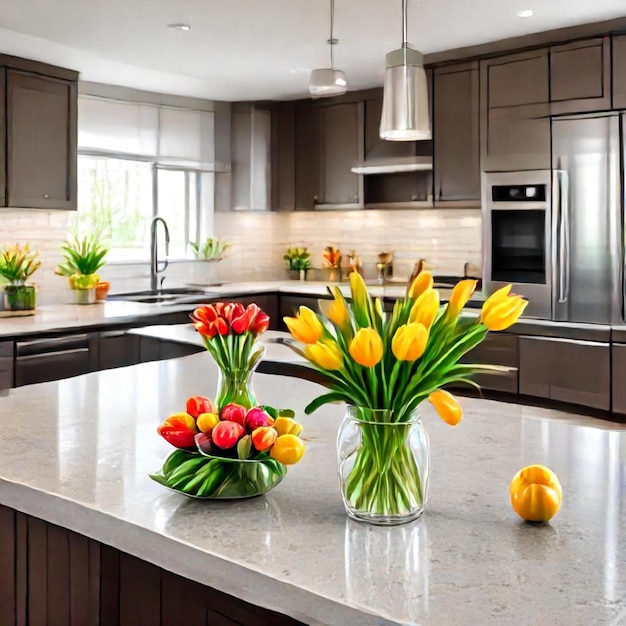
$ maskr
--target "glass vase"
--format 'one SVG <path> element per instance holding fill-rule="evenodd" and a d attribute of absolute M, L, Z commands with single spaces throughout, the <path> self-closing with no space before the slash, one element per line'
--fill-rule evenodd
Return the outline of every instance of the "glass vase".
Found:
<path fill-rule="evenodd" d="M 262 459 L 240 459 L 220 457 L 209 455 L 201 455 L 196 452 L 177 450 L 168 456 L 160 470 L 150 475 L 152 479 L 166 487 L 190 497 L 209 499 L 238 499 L 258 496 L 267 493 L 281 482 L 287 473 L 287 467 L 269 456 Z"/>
<path fill-rule="evenodd" d="M 425 427 L 416 411 L 410 414 L 403 422 L 394 421 L 394 411 L 372 409 L 350 406 L 340 427 L 337 440 L 337 452 L 342 496 L 347 513 L 351 518 L 379 525 L 397 525 L 415 520 L 423 513 L 427 499 L 430 457 L 429 440 Z"/>
<path fill-rule="evenodd" d="M 232 403 L 238 404 L 247 408 L 251 408 L 257 405 L 256 397 L 252 385 L 252 378 L 258 364 L 261 360 L 264 348 L 260 356 L 251 368 L 220 368 L 215 399 L 217 406 L 221 408 L 227 404 Z"/>

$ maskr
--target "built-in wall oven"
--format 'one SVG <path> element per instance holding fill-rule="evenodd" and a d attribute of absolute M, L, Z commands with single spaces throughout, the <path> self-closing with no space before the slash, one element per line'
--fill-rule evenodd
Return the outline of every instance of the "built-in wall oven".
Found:
<path fill-rule="evenodd" d="M 483 174 L 483 287 L 488 294 L 509 283 L 513 283 L 513 291 L 523 295 L 529 300 L 525 315 L 548 319 L 552 317 L 551 216 L 550 171 L 532 171 Z"/>

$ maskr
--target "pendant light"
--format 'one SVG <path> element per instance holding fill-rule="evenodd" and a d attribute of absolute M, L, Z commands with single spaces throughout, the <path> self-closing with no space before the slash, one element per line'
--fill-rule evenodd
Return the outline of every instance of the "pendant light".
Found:
<path fill-rule="evenodd" d="M 386 54 L 386 64 L 383 105 L 380 127 L 380 137 L 385 140 L 400 141 L 428 140 L 432 138 L 429 111 L 427 81 L 421 53 L 409 47 L 407 41 L 407 0 L 402 0 L 402 48 Z"/>
<path fill-rule="evenodd" d="M 347 81 L 346 76 L 343 71 L 336 69 L 334 63 L 334 46 L 338 44 L 339 40 L 334 38 L 334 0 L 330 0 L 330 38 L 326 41 L 330 46 L 330 53 L 331 67 L 327 68 L 315 69 L 311 72 L 309 83 L 309 91 L 312 97 L 316 98 L 340 95 L 346 93 L 347 89 Z"/>

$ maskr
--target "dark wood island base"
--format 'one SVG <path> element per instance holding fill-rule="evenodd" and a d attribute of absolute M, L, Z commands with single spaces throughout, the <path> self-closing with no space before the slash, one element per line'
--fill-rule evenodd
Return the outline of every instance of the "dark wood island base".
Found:
<path fill-rule="evenodd" d="M 0 625 L 6 626 L 179 626 L 183 623 L 187 626 L 302 626 L 302 622 L 272 611 L 252 605 L 239 599 L 167 571 L 147 562 L 74 532 L 0 505 Z"/>

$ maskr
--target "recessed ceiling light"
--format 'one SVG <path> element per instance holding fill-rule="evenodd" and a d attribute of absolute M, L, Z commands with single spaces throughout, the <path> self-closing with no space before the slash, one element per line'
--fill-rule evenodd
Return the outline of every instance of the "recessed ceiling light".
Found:
<path fill-rule="evenodd" d="M 172 23 L 174 24 L 169 24 L 168 23 L 167 28 L 174 30 L 185 31 L 190 31 L 191 28 L 190 25 L 182 23 Z"/>
<path fill-rule="evenodd" d="M 528 9 L 526 10 L 521 10 L 517 12 L 517 16 L 523 18 L 528 18 L 533 16 L 534 15 L 533 10 Z"/>

